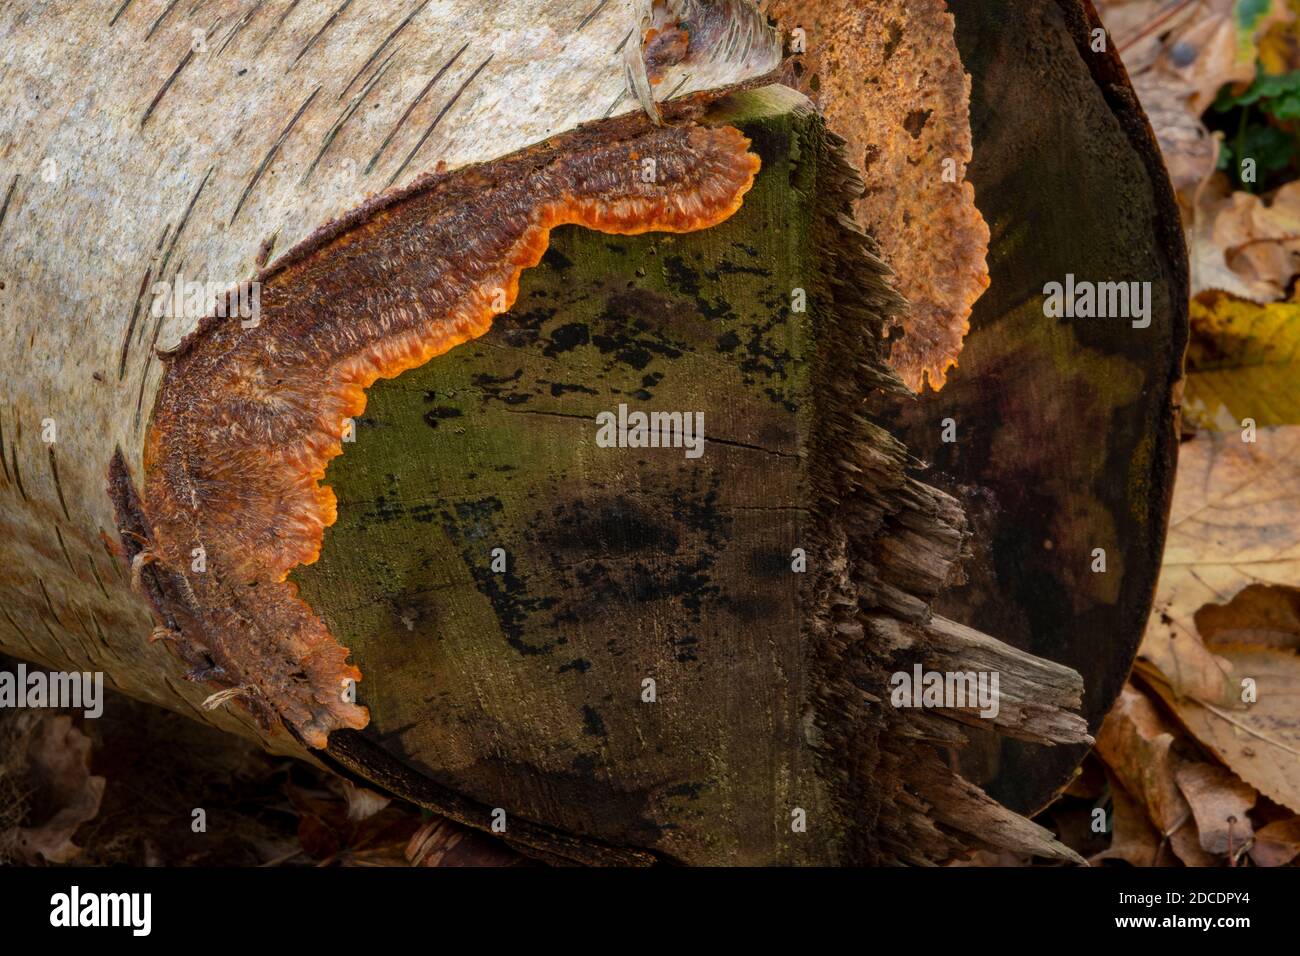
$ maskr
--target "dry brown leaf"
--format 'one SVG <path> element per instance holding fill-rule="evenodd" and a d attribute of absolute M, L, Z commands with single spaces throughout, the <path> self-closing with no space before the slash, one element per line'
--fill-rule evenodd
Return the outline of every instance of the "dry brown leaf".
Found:
<path fill-rule="evenodd" d="M 1201 11 L 1201 4 L 1162 0 L 1095 0 L 1095 6 L 1130 75 L 1136 77 L 1153 65 L 1165 47 L 1165 38 L 1192 22 Z"/>
<path fill-rule="evenodd" d="M 350 798 L 332 792 L 313 790 L 288 784 L 284 790 L 291 805 L 298 814 L 298 837 L 303 853 L 324 865 L 361 866 L 406 866 L 404 851 L 411 836 L 420 826 L 420 818 L 400 804 L 391 803 L 375 814 L 362 818 L 354 817 Z"/>
<path fill-rule="evenodd" d="M 41 862 L 64 863 L 72 861 L 81 851 L 73 842 L 73 836 L 80 825 L 94 818 L 98 813 L 105 785 L 105 777 L 90 775 L 91 740 L 74 727 L 69 716 L 50 713 L 34 713 L 23 716 L 32 718 L 26 744 L 27 772 L 35 792 L 36 802 L 44 808 L 44 819 L 32 826 L 15 828 L 3 835 L 2 841 L 17 857 L 30 864 Z"/>
<path fill-rule="evenodd" d="M 1257 865 L 1263 867 L 1272 867 L 1285 866 L 1300 855 L 1300 815 L 1288 819 L 1271 823 L 1261 828 L 1255 835 L 1255 842 L 1250 851 L 1251 860 Z"/>
<path fill-rule="evenodd" d="M 808 82 L 815 74 L 818 86 L 807 90 L 821 105 L 833 130 L 847 140 L 850 157 L 862 167 L 868 194 L 857 204 L 857 218 L 877 238 L 911 308 L 903 319 L 904 338 L 894 344 L 890 364 L 913 391 L 942 387 L 961 350 L 972 307 L 990 283 L 986 261 L 990 233 L 976 206 L 973 186 L 964 179 L 973 152 L 969 118 L 970 84 L 955 43 L 955 24 L 943 0 L 799 0 L 778 0 L 767 7 L 787 31 L 800 26 L 808 36 Z"/>
<path fill-rule="evenodd" d="M 1130 3 L 1113 0 L 1096 5 L 1130 73 L 1136 76 L 1152 70 L 1165 74 L 1169 83 L 1176 84 L 1187 94 L 1193 114 L 1202 114 L 1225 84 L 1250 82 L 1255 75 L 1259 41 L 1276 26 L 1291 22 L 1295 16 L 1284 0 L 1270 0 L 1264 5 L 1236 0 L 1199 0 L 1192 2 L 1169 0 L 1156 4 L 1146 2 Z"/>
<path fill-rule="evenodd" d="M 1254 836 L 1248 813 L 1258 800 L 1256 791 L 1224 768 L 1205 763 L 1187 763 L 1176 769 L 1175 778 L 1194 815 L 1202 848 L 1213 855 L 1234 857 Z"/>
<path fill-rule="evenodd" d="M 1217 173 L 1200 188 L 1193 199 L 1185 224 L 1192 295 L 1196 295 L 1210 291 L 1221 291 L 1252 302 L 1268 302 L 1276 293 L 1276 287 L 1267 283 L 1249 280 L 1232 269 L 1225 256 L 1225 249 L 1240 239 L 1238 228 L 1240 214 L 1234 211 L 1237 207 L 1226 178 Z"/>
<path fill-rule="evenodd" d="M 1300 425 L 1258 429 L 1254 444 L 1243 441 L 1241 432 L 1202 433 L 1182 446 L 1163 566 L 1152 615 L 1139 653 L 1165 676 L 1176 695 L 1193 697 L 1225 709 L 1242 708 L 1240 683 L 1231 675 L 1231 664 L 1202 642 L 1195 627 L 1195 614 L 1207 604 L 1225 604 L 1248 584 L 1290 585 L 1300 581 Z"/>
<path fill-rule="evenodd" d="M 1140 649 L 1140 657 L 1149 662 L 1155 670 L 1170 681 L 1179 695 L 1192 696 L 1228 709 L 1238 707 L 1238 694 L 1231 683 L 1229 662 L 1217 656 L 1200 641 L 1195 632 L 1188 629 L 1170 614 L 1162 614 L 1158 621 L 1152 618 Z"/>
<path fill-rule="evenodd" d="M 356 785 L 349 781 L 344 779 L 340 781 L 347 807 L 347 820 L 355 822 L 360 822 L 368 819 L 386 808 L 391 802 L 391 798 L 378 793 L 373 790 Z"/>
<path fill-rule="evenodd" d="M 1237 27 L 1233 17 L 1234 0 L 1218 0 L 1213 3 L 1203 3 L 1199 6 L 1205 15 L 1180 30 L 1158 57 L 1155 68 L 1180 82 L 1191 96 L 1190 107 L 1198 115 L 1210 105 L 1223 85 L 1234 82 L 1249 82 L 1255 74 L 1254 55 L 1239 56 Z"/>
<path fill-rule="evenodd" d="M 1232 772 L 1266 796 L 1294 812 L 1300 812 L 1300 707 L 1300 657 L 1293 652 L 1265 647 L 1214 645 L 1215 653 L 1228 662 L 1233 680 L 1253 680 L 1257 699 L 1245 709 L 1231 711 L 1186 697 L 1177 697 L 1167 684 L 1155 679 L 1150 683 L 1196 739 L 1219 758 Z"/>
<path fill-rule="evenodd" d="M 1198 190 L 1215 173 L 1219 152 L 1219 140 L 1211 135 L 1196 113 L 1190 108 L 1187 93 L 1156 70 L 1133 79 L 1134 88 L 1155 132 L 1173 185 L 1181 200 L 1190 209 Z"/>
<path fill-rule="evenodd" d="M 1201 847 L 1192 811 L 1177 783 L 1175 774 L 1184 761 L 1171 750 L 1179 734 L 1177 727 L 1163 718 L 1146 696 L 1127 684 L 1098 732 L 1096 751 L 1122 785 L 1145 809 L 1148 818 L 1168 840 L 1177 857 L 1189 866 L 1215 865 L 1217 861 Z"/>
<path fill-rule="evenodd" d="M 968 858 L 953 860 L 946 865 L 955 868 L 1023 867 L 1031 865 L 1033 861 L 1032 857 L 1018 854 L 1004 850 L 977 849 L 969 854 Z"/>
<path fill-rule="evenodd" d="M 442 818 L 434 818 L 423 825 L 412 835 L 405 849 L 405 859 L 414 867 L 474 867 L 531 866 L 535 864 L 496 841 L 480 833 L 458 826 Z"/>
<path fill-rule="evenodd" d="M 1192 293 L 1217 289 L 1261 303 L 1282 300 L 1286 297 L 1300 261 L 1300 182 L 1290 182 L 1266 197 L 1236 191 L 1226 198 L 1206 197 L 1196 211 L 1197 221 L 1191 238 L 1193 267 Z"/>
<path fill-rule="evenodd" d="M 1300 589 L 1259 585 L 1250 585 L 1226 604 L 1206 605 L 1195 614 L 1195 621 L 1198 632 L 1206 644 L 1246 644 L 1267 646 L 1279 649 L 1300 650 Z"/>
<path fill-rule="evenodd" d="M 1111 784 L 1112 822 L 1110 847 L 1090 858 L 1089 862 L 1095 864 L 1105 860 L 1118 859 L 1137 867 L 1158 866 L 1162 840 L 1159 834 L 1151 824 L 1143 808 L 1112 775 Z"/>
<path fill-rule="evenodd" d="M 1145 662 L 1142 672 L 1191 733 L 1245 783 L 1294 811 L 1300 808 L 1300 657 L 1285 645 L 1204 643 L 1197 621 L 1219 639 L 1233 632 L 1234 615 L 1263 614 L 1258 603 L 1274 590 L 1288 591 L 1300 578 L 1300 425 L 1257 429 L 1254 442 L 1243 441 L 1244 431 L 1201 433 L 1183 446 L 1161 579 L 1152 617 L 1139 654 Z M 1274 619 L 1285 622 L 1284 607 L 1274 604 Z M 1249 587 L 1252 597 L 1235 601 Z"/>

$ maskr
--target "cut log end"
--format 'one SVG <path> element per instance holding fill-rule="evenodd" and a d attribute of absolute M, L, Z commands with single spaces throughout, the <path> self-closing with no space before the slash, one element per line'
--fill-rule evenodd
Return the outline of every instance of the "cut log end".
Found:
<path fill-rule="evenodd" d="M 362 676 L 343 647 L 285 579 L 292 567 L 317 560 L 324 530 L 338 517 L 334 493 L 320 483 L 354 419 L 365 410 L 365 390 L 377 380 L 396 376 L 483 334 L 517 297 L 520 273 L 540 261 L 554 228 L 571 223 L 609 234 L 684 233 L 713 226 L 735 214 L 760 167 L 747 139 L 733 128 L 684 125 L 628 135 L 626 123 L 612 123 L 494 163 L 436 177 L 426 187 L 314 249 L 296 252 L 260 288 L 259 313 L 251 323 L 231 308 L 228 317 L 209 317 L 170 357 L 146 442 L 143 512 L 155 610 L 164 626 L 178 632 L 181 653 L 218 682 L 255 689 L 243 697 L 264 721 L 278 715 L 311 747 L 324 748 L 331 729 L 365 727 L 369 714 L 354 703 L 354 685 Z"/>
<path fill-rule="evenodd" d="M 1040 806 L 1080 757 L 1079 679 L 934 613 L 1065 660 L 1085 673 L 1094 714 L 1123 678 L 1127 619 L 1146 619 L 1173 459 L 1168 416 L 1185 294 L 1156 153 L 1116 59 L 1087 55 L 1088 0 L 1026 0 L 1016 32 L 985 5 L 817 3 L 859 15 L 879 68 L 960 80 L 932 91 L 959 122 L 947 134 L 901 99 L 880 110 L 885 135 L 841 124 L 851 152 L 791 90 L 754 90 L 774 63 L 774 33 L 748 0 L 642 2 L 658 32 L 637 37 L 631 4 L 598 4 L 581 22 L 565 4 L 544 6 L 505 56 L 496 16 L 467 1 L 270 27 L 249 80 L 215 50 L 174 61 L 189 28 L 128 5 L 112 23 L 74 3 L 35 18 L 20 0 L 6 22 L 18 46 L 39 51 L 73 37 L 87 58 L 26 57 L 8 87 L 48 102 L 86 90 L 83 136 L 70 136 L 61 110 L 24 110 L 0 210 L 13 354 L 0 415 L 1 646 L 47 666 L 104 670 L 118 688 L 298 758 L 332 765 L 474 828 L 493 830 L 534 857 L 588 863 L 940 863 L 984 842 L 1070 860 L 1069 854 L 956 775 L 958 751 L 1033 742 L 1027 762 L 1004 764 L 1020 810 Z M 910 232 L 852 216 L 870 205 L 924 235 L 921 207 L 972 210 L 968 186 L 942 184 L 959 206 L 930 203 L 935 156 L 967 161 L 1000 247 L 957 369 L 886 353 L 901 303 L 885 260 L 918 265 L 922 290 L 963 278 L 939 303 L 960 316 L 978 291 L 983 233 L 944 226 L 964 256 L 889 255 Z M 1034 300 L 1048 276 L 1079 271 L 1081 240 L 1090 273 L 1160 279 L 1150 337 L 1043 321 Z M 222 319 L 150 310 L 149 293 L 197 268 L 213 287 L 264 270 L 235 297 L 258 295 L 259 314 Z M 626 412 L 707 419 L 693 449 L 599 439 L 596 422 Z M 905 707 L 892 684 L 918 667 L 950 676 L 997 674 L 988 694 Z M 1123 539 L 1123 574 L 1088 577 L 1060 543 L 1090 541 L 1096 528 Z M 997 441 L 933 445 L 936 420 L 997 424 Z M 942 393 L 915 401 L 921 367 L 951 379 Z M 108 47 L 158 33 L 125 68 Z M 864 94 L 859 70 L 848 70 L 841 100 L 848 114 Z M 240 142 L 218 158 L 191 147 L 196 127 L 211 142 Z M 1110 219 L 1076 197 L 1122 193 Z M 861 162 L 890 135 L 892 163 Z M 630 96 L 615 50 L 637 62 Z M 424 167 L 440 172 L 368 200 Z M 47 158 L 78 175 L 31 175 Z M 888 18 L 918 27 L 896 44 Z M 957 325 L 933 341 L 954 354 Z M 1024 243 L 1025 223 L 1053 241 Z"/>
<path fill-rule="evenodd" d="M 889 704 L 889 679 L 905 654 L 878 638 L 877 621 L 916 631 L 915 659 L 1011 669 L 1001 702 L 1004 726 L 1040 739 L 1079 736 L 1065 712 L 1078 688 L 1063 671 L 1027 662 L 991 640 L 977 662 L 961 660 L 974 638 L 931 618 L 929 605 L 959 574 L 968 533 L 956 502 L 910 477 L 915 461 L 870 413 L 875 396 L 906 393 L 887 363 L 886 327 L 902 305 L 874 241 L 850 217 L 863 183 L 803 98 L 772 88 L 721 103 L 711 120 L 741 126 L 765 167 L 737 217 L 678 246 L 653 237 L 612 247 L 597 235 L 567 234 L 550 262 L 527 274 L 516 307 L 482 338 L 388 386 L 377 386 L 357 448 L 334 463 L 329 478 L 344 502 L 317 564 L 293 574 L 310 603 L 353 648 L 363 670 L 387 669 L 365 697 L 374 719 L 364 733 L 331 737 L 331 756 L 434 810 L 481 828 L 497 806 L 518 822 L 511 839 L 545 857 L 628 863 L 627 849 L 677 862 L 942 862 L 1013 828 L 963 789 L 940 749 L 960 742 L 965 712 L 902 711 Z M 605 403 L 704 409 L 710 452 L 683 469 L 679 452 L 594 449 L 585 430 Z M 966 828 L 926 819 L 933 781 Z M 1027 823 L 1014 845 L 1061 852 Z M 818 821 L 804 836 L 780 821 L 793 807 Z M 634 694 L 652 674 L 662 696 L 649 706 Z M 1039 699 L 1024 688 L 1040 673 L 1057 681 Z M 791 546 L 808 554 L 808 574 L 790 573 Z M 806 311 L 790 307 L 795 289 L 806 295 Z M 489 549 L 509 557 L 493 572 Z M 431 482 L 428 461 L 443 462 Z"/>

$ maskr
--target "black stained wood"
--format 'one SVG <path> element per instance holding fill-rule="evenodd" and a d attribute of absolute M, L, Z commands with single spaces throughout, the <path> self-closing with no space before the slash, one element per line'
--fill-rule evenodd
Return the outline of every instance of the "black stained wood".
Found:
<path fill-rule="evenodd" d="M 964 351 L 943 392 L 896 405 L 897 432 L 913 452 L 931 464 L 923 478 L 962 500 L 974 529 L 968 583 L 943 595 L 935 610 L 1028 651 L 1073 667 L 1085 678 L 1084 712 L 1094 733 L 1124 683 L 1146 624 L 1160 564 L 1176 461 L 1175 391 L 1187 338 L 1187 259 L 1174 198 L 1153 136 L 1114 51 L 1091 52 L 1092 31 L 1099 25 L 1089 3 L 1072 0 L 953 3 L 960 53 L 972 79 L 973 180 L 977 204 L 991 228 L 991 286 L 975 308 Z M 1010 808 L 1032 814 L 1066 786 L 1087 748 L 1031 745 L 988 735 L 964 756 L 964 771 Z M 1079 280 L 1151 282 L 1152 325 L 1138 330 L 1122 318 L 1053 319 L 1043 313 L 1043 286 L 1071 273 Z M 1106 573 L 1091 571 L 1095 547 L 1106 550 Z M 946 418 L 956 423 L 957 442 L 941 441 Z"/>
<path fill-rule="evenodd" d="M 294 572 L 303 594 L 349 648 L 364 676 L 358 691 L 372 722 L 360 735 L 337 735 L 330 751 L 404 789 L 426 787 L 433 805 L 474 826 L 490 827 L 494 809 L 506 812 L 506 835 L 561 856 L 589 859 L 563 839 L 553 848 L 539 825 L 607 847 L 680 862 L 805 862 L 825 857 L 830 827 L 797 837 L 787 823 L 795 806 L 817 815 L 825 798 L 803 738 L 809 655 L 792 552 L 806 537 L 813 350 L 812 202 L 818 188 L 816 115 L 776 105 L 741 121 L 765 166 L 737 216 L 713 230 L 687 235 L 612 236 L 571 228 L 557 230 L 542 265 L 524 273 L 519 300 L 483 337 L 371 390 L 354 447 L 331 465 L 327 479 L 339 498 L 339 522 L 327 531 L 320 563 Z M 596 415 L 620 409 L 703 415 L 707 445 L 698 459 L 686 448 L 602 447 Z M 812 304 L 795 312 L 794 289 L 809 290 Z M 396 759 L 368 756 L 364 741 Z"/>

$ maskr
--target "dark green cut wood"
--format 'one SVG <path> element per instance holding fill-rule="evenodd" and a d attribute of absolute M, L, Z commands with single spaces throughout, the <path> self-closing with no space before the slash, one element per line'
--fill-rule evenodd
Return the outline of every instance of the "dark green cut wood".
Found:
<path fill-rule="evenodd" d="M 933 464 L 923 478 L 961 499 L 974 530 L 968 583 L 945 594 L 935 610 L 1042 657 L 1071 665 L 1085 678 L 1084 711 L 1094 734 L 1126 678 L 1145 626 L 1161 558 L 1176 456 L 1174 389 L 1186 343 L 1187 259 L 1172 194 L 1154 140 L 1114 52 L 1091 52 L 1091 8 L 1074 0 L 1028 0 L 1017 4 L 954 3 L 962 61 L 972 76 L 973 180 L 977 204 L 991 228 L 991 287 L 976 306 L 964 351 L 943 392 L 896 407 L 897 433 L 913 453 Z M 1040 746 L 987 736 L 964 757 L 964 770 L 1004 804 L 1021 812 L 1035 812 L 1067 783 L 1086 749 Z M 1069 273 L 1082 280 L 1152 282 L 1152 326 L 1136 330 L 1124 319 L 1051 319 L 1043 315 L 1043 287 Z M 1107 573 L 1091 572 L 1093 548 L 1107 550 Z M 956 421 L 958 442 L 942 443 L 942 422 Z"/>
<path fill-rule="evenodd" d="M 455 815 L 485 827 L 492 807 L 506 810 L 508 828 L 535 820 L 615 846 L 647 848 L 659 857 L 687 862 L 794 863 L 826 858 L 833 835 L 804 737 L 809 648 L 801 641 L 800 586 L 790 560 L 809 523 L 805 453 L 810 428 L 812 331 L 809 315 L 792 313 L 792 290 L 811 287 L 809 199 L 817 183 L 816 151 L 803 148 L 819 122 L 787 96 L 747 94 L 732 121 L 751 136 L 765 166 L 739 214 L 715 229 L 688 235 L 608 236 L 573 228 L 557 229 L 541 266 L 525 273 L 518 302 L 484 337 L 373 389 L 353 447 L 331 465 L 326 480 L 339 498 L 339 520 L 326 534 L 321 561 L 292 575 L 364 673 L 358 695 L 373 719 L 362 735 L 442 789 L 466 798 Z M 704 411 L 707 443 L 703 457 L 691 461 L 680 448 L 598 448 L 596 416 L 622 404 L 641 411 Z M 791 832 L 791 812 L 798 806 L 821 824 L 805 835 Z M 642 702 L 646 679 L 654 680 L 657 703 Z M 497 548 L 505 553 L 506 571 L 492 570 Z"/>

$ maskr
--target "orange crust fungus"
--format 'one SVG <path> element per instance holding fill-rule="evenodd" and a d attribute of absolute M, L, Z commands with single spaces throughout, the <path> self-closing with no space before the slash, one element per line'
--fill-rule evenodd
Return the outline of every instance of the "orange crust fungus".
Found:
<path fill-rule="evenodd" d="M 940 390 L 960 358 L 973 307 L 989 286 L 988 251 L 991 233 L 976 204 L 975 192 L 965 173 L 974 153 L 970 116 L 971 83 L 956 43 L 956 23 L 947 0 L 773 0 L 766 8 L 788 31 L 800 26 L 808 35 L 795 60 L 803 72 L 800 86 L 822 108 L 830 127 L 847 141 L 848 154 L 862 171 L 865 191 L 855 204 L 856 219 L 878 240 L 909 307 L 900 320 L 904 335 L 893 342 L 890 364 L 912 391 Z"/>
<path fill-rule="evenodd" d="M 110 468 L 110 489 L 135 577 L 159 619 L 158 635 L 191 667 L 190 678 L 227 687 L 268 727 L 277 716 L 309 746 L 323 748 L 332 729 L 365 727 L 370 716 L 348 691 L 362 674 L 287 577 L 292 568 L 318 559 L 325 529 L 336 520 L 336 496 L 322 483 L 329 461 L 341 453 L 345 422 L 364 412 L 367 388 L 378 379 L 394 377 L 482 334 L 515 301 L 521 272 L 541 261 L 552 228 L 571 223 L 607 233 L 688 232 L 719 224 L 738 210 L 760 167 L 747 139 L 735 128 L 686 124 L 652 130 L 642 118 L 625 118 L 587 128 L 489 164 L 424 177 L 408 189 L 373 200 L 346 219 L 323 229 L 260 275 L 260 323 L 209 316 L 169 355 L 145 443 L 143 495 L 137 495 L 120 454 Z"/>

